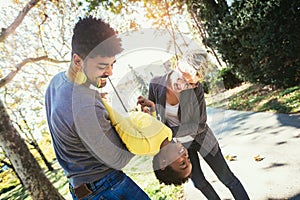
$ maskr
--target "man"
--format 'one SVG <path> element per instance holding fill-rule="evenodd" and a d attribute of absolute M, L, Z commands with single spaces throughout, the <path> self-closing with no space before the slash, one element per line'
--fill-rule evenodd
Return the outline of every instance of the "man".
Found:
<path fill-rule="evenodd" d="M 122 51 L 121 45 L 121 41 L 111 27 L 100 19 L 89 17 L 78 20 L 73 31 L 72 44 L 72 59 L 69 69 L 65 72 L 58 73 L 51 81 L 46 92 L 46 110 L 48 123 L 57 159 L 69 180 L 70 185 L 70 189 L 73 199 L 80 199 L 84 198 L 93 199 L 149 199 L 145 192 L 140 189 L 129 177 L 124 174 L 121 170 L 130 160 L 134 155 L 127 151 L 111 124 L 106 110 L 101 99 L 101 95 L 97 88 L 103 88 L 106 84 L 106 78 L 112 75 L 112 69 L 115 62 L 115 56 Z"/>

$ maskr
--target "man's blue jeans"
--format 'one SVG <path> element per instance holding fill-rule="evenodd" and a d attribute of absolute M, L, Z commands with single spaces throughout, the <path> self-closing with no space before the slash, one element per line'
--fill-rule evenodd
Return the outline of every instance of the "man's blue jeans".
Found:
<path fill-rule="evenodd" d="M 88 184 L 88 188 L 93 192 L 91 194 L 80 199 L 83 200 L 138 200 L 151 200 L 148 196 L 134 181 L 121 171 L 113 171 L 98 181 Z M 75 195 L 71 189 L 71 193 L 74 200 L 78 200 L 78 199 Z"/>

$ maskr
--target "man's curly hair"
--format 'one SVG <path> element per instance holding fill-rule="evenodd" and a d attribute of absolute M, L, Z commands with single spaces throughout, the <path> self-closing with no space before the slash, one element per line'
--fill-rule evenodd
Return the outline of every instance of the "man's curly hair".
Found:
<path fill-rule="evenodd" d="M 76 24 L 73 30 L 72 45 L 72 55 L 75 53 L 79 55 L 84 60 L 87 56 L 92 58 L 98 55 L 105 57 L 110 57 L 114 56 L 119 53 L 123 50 L 121 46 L 121 39 L 117 37 L 117 32 L 111 28 L 109 24 L 101 20 L 103 19 L 97 19 L 91 16 L 84 18 L 80 18 Z"/>
<path fill-rule="evenodd" d="M 179 176 L 178 172 L 174 171 L 170 165 L 166 166 L 166 167 L 164 170 L 160 169 L 159 158 L 159 154 L 158 154 L 153 157 L 152 164 L 156 178 L 158 179 L 160 183 L 164 183 L 166 185 L 170 185 L 174 184 L 176 186 L 181 185 L 186 182 L 187 182 L 190 177 L 190 175 L 187 177 L 183 178 Z"/>

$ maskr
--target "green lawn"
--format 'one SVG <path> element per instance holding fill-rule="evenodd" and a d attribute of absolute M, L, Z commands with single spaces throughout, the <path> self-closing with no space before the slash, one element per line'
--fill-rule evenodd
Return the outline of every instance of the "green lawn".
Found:
<path fill-rule="evenodd" d="M 0 190 L 2 191 L 0 195 L 0 199 L 3 200 L 31 200 L 32 198 L 28 195 L 27 191 L 23 188 L 18 179 L 14 176 L 9 180 L 13 180 L 15 182 L 14 187 L 10 189 L 12 190 L 7 190 L 11 184 L 8 181 L 1 183 Z M 63 171 L 59 166 L 57 162 L 56 161 L 52 163 L 55 170 L 52 172 L 47 171 L 46 174 L 49 179 L 62 195 L 66 197 L 66 199 L 70 199 L 69 196 L 68 182 L 66 177 L 63 172 Z M 4 172 L 6 172 L 10 173 L 11 175 L 15 174 L 10 170 L 8 170 Z"/>
<path fill-rule="evenodd" d="M 183 196 L 183 186 L 168 186 L 160 184 L 156 178 L 151 166 L 152 166 L 151 161 L 151 157 L 143 156 L 135 156 L 126 167 L 124 170 L 126 174 L 130 176 L 149 196 L 152 200 L 179 200 L 184 199 Z"/>
<path fill-rule="evenodd" d="M 236 110 L 248 111 L 265 112 L 282 113 L 293 114 L 300 113 L 300 86 L 296 86 L 285 89 L 272 89 L 271 87 L 249 84 L 245 84 L 239 87 L 229 90 L 219 94 L 210 94 L 206 95 L 207 105 L 213 107 L 219 107 Z"/>

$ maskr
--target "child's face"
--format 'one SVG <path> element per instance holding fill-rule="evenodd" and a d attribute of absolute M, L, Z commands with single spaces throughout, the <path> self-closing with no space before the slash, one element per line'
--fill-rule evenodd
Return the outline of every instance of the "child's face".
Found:
<path fill-rule="evenodd" d="M 166 151 L 164 156 L 168 163 L 172 163 L 168 165 L 175 171 L 178 172 L 178 173 L 181 178 L 185 178 L 189 176 L 191 173 L 192 167 L 188 154 L 187 149 L 184 148 L 181 143 L 169 143 L 168 150 Z"/>

